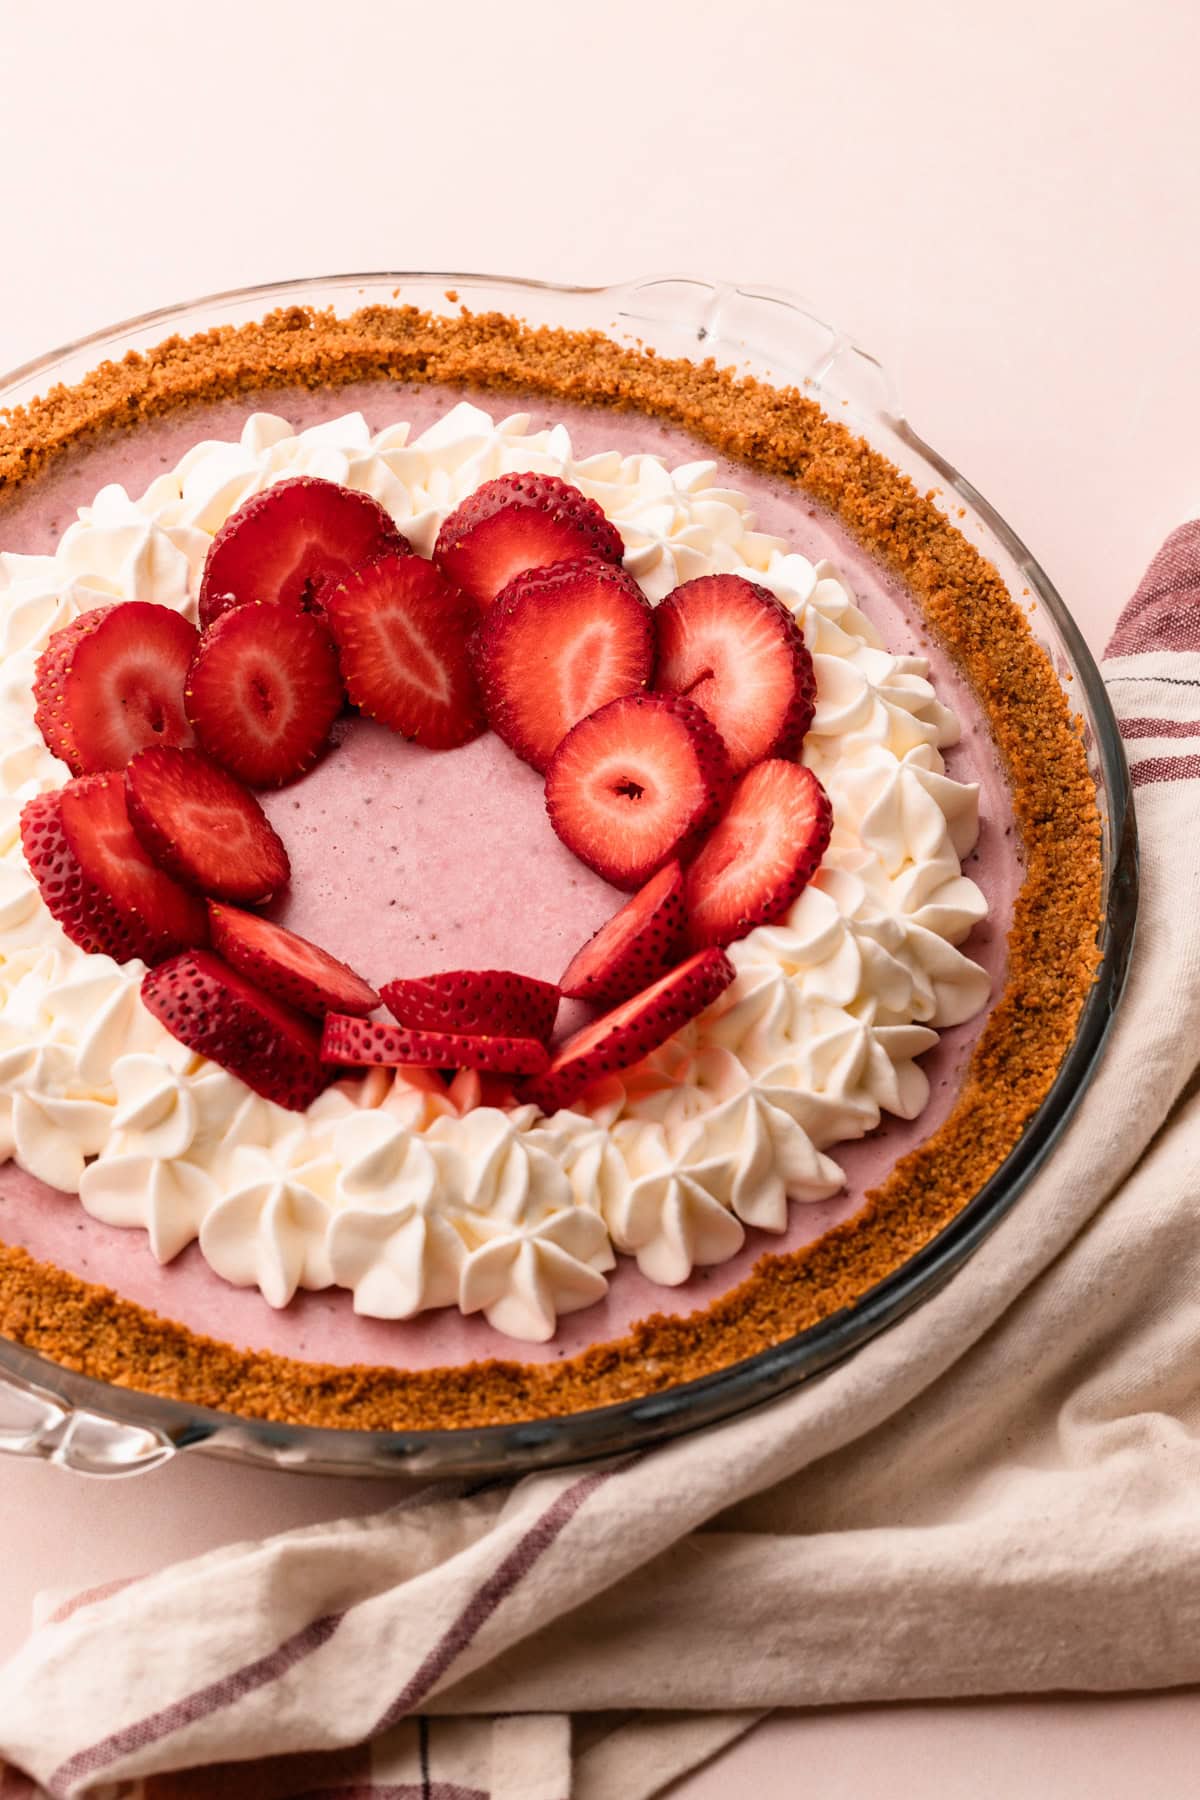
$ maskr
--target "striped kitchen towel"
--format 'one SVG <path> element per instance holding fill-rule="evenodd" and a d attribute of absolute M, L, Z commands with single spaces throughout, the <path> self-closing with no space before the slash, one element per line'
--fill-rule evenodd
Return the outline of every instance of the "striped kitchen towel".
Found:
<path fill-rule="evenodd" d="M 1143 850 L 1143 901 L 1129 989 L 1103 1065 L 1067 1134 L 1026 1195 L 965 1268 L 931 1300 L 820 1381 L 719 1428 L 607 1466 L 533 1475 L 513 1485 L 428 1490 L 373 1518 L 330 1523 L 230 1549 L 58 1607 L 0 1674 L 0 1748 L 13 1766 L 0 1793 L 164 1800 L 290 1796 L 436 1800 L 640 1800 L 717 1750 L 769 1707 L 1056 1690 L 1119 1690 L 1200 1681 L 1200 1227 L 1200 524 L 1170 539 L 1119 624 L 1105 669 L 1133 763 Z"/>

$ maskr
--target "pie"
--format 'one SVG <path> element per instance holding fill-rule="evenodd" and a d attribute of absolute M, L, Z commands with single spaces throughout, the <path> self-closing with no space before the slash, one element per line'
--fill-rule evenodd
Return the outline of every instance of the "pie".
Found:
<path fill-rule="evenodd" d="M 396 305 L 340 319 L 295 308 L 112 364 L 0 421 L 0 621 L 5 653 L 0 747 L 0 1328 L 11 1339 L 97 1378 L 263 1420 L 370 1428 L 466 1427 L 587 1410 L 722 1370 L 856 1303 L 946 1226 L 1005 1160 L 1056 1075 L 1095 973 L 1101 884 L 1097 804 L 1077 721 L 1018 601 L 933 500 L 804 394 L 589 335 L 531 329 L 500 315 L 435 317 Z"/>

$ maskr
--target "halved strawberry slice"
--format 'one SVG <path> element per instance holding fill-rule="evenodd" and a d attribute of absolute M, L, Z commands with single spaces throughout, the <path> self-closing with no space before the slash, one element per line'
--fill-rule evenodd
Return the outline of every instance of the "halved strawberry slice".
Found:
<path fill-rule="evenodd" d="M 718 817 L 729 791 L 730 775 L 724 744 L 707 715 L 689 699 L 651 693 L 616 699 L 576 725 L 555 752 L 546 779 L 546 806 L 555 832 L 581 860 L 617 887 L 634 890 L 672 858 L 685 855 L 690 844 Z"/>
<path fill-rule="evenodd" d="M 433 556 L 452 581 L 486 607 L 514 577 L 526 570 L 580 557 L 595 557 L 618 564 L 623 556 L 623 541 L 600 507 L 574 487 L 555 476 L 523 473 L 501 476 L 480 486 L 442 523 Z"/>
<path fill-rule="evenodd" d="M 247 903 L 264 902 L 286 885 L 291 871 L 286 849 L 256 799 L 242 784 L 201 751 L 153 746 L 138 753 L 125 770 L 125 795 L 130 821 L 147 852 L 159 866 L 183 884 L 219 898 Z"/>
<path fill-rule="evenodd" d="M 139 927 L 121 914 L 107 895 L 86 878 L 62 828 L 62 791 L 55 791 L 34 797 L 25 804 L 20 815 L 20 830 L 25 858 L 46 905 L 68 939 L 89 954 L 107 954 L 121 963 L 141 954 Z"/>
<path fill-rule="evenodd" d="M 380 1005 L 379 996 L 353 969 L 310 941 L 260 916 L 212 901 L 208 907 L 212 944 L 231 966 L 264 989 L 294 1007 L 320 1018 L 331 1010 L 366 1015 Z"/>
<path fill-rule="evenodd" d="M 123 602 L 90 611 L 52 637 L 36 668 L 34 687 L 38 724 L 48 745 L 77 774 L 122 768 L 138 750 L 152 744 L 185 745 L 193 736 L 184 709 L 184 682 L 199 638 L 193 625 L 170 608 L 148 602 Z"/>
<path fill-rule="evenodd" d="M 35 721 L 49 749 L 76 774 L 83 772 L 78 765 L 78 752 L 65 713 L 65 681 L 77 644 L 97 628 L 104 616 L 113 610 L 113 606 L 102 606 L 85 613 L 51 635 L 35 666 L 33 693 L 35 701 Z"/>
<path fill-rule="evenodd" d="M 555 985 L 510 971 L 488 970 L 455 970 L 385 983 L 380 990 L 383 1000 L 400 1024 L 421 1030 L 462 1035 L 483 1034 L 549 1040 L 559 1005 L 559 990 Z"/>
<path fill-rule="evenodd" d="M 205 629 L 226 611 L 251 601 L 278 602 L 307 610 L 320 610 L 319 589 L 328 578 L 344 579 L 384 549 L 400 555 L 411 548 L 384 508 L 369 495 L 317 477 L 303 476 L 283 480 L 251 498 L 229 517 L 214 538 L 204 566 L 199 601 L 199 619 Z"/>
<path fill-rule="evenodd" d="M 727 944 L 782 916 L 815 873 L 829 844 L 833 808 L 813 771 L 791 762 L 773 758 L 749 769 L 737 786 L 726 810 L 699 850 L 684 877 L 689 938 L 694 945 Z"/>
<path fill-rule="evenodd" d="M 559 1049 L 543 1075 L 525 1085 L 524 1096 L 548 1113 L 569 1105 L 596 1080 L 633 1066 L 708 1006 L 734 980 L 735 968 L 721 949 L 700 950 L 649 987 L 571 1037 Z"/>
<path fill-rule="evenodd" d="M 561 979 L 561 991 L 569 997 L 610 1006 L 648 986 L 676 962 L 683 947 L 685 931 L 684 886 L 683 872 L 677 860 L 666 865 L 578 951 Z"/>
<path fill-rule="evenodd" d="M 478 620 L 475 607 L 433 564 L 418 556 L 387 555 L 376 559 L 351 578 L 324 591 L 326 613 L 336 641 L 343 678 L 351 701 L 364 713 L 406 737 L 436 750 L 458 746 L 479 735 L 486 725 L 468 648 Z"/>
<path fill-rule="evenodd" d="M 527 571 L 510 582 L 487 610 L 474 649 L 489 725 L 517 755 L 543 773 L 558 745 L 574 725 L 612 699 L 647 688 L 654 664 L 654 612 L 634 580 L 617 565 L 594 558 L 585 558 Z"/>
<path fill-rule="evenodd" d="M 318 757 L 345 698 L 332 639 L 324 621 L 284 604 L 249 603 L 224 614 L 203 634 L 188 674 L 185 701 L 200 746 L 227 770 L 251 786 L 278 787 L 305 772 Z"/>
<path fill-rule="evenodd" d="M 792 613 L 768 590 L 735 574 L 719 574 L 690 580 L 674 590 L 655 611 L 658 663 L 655 685 L 660 691 L 688 695 L 708 713 L 725 741 L 734 774 L 765 758 L 796 756 L 813 717 L 816 689 L 813 662 Z"/>
<path fill-rule="evenodd" d="M 550 1059 L 545 1045 L 536 1039 L 495 1035 L 465 1035 L 414 1030 L 397 1025 L 330 1013 L 325 1019 L 321 1053 L 328 1063 L 349 1066 L 418 1066 L 445 1069 L 470 1068 L 497 1073 L 536 1074 L 546 1069 Z"/>
<path fill-rule="evenodd" d="M 226 1069 L 263 1097 L 291 1110 L 304 1111 L 330 1081 L 332 1072 L 320 1061 L 320 1034 L 311 1021 L 256 987 L 212 953 L 198 950 L 181 954 L 149 971 L 142 981 L 142 1002 L 180 1042 Z"/>
<path fill-rule="evenodd" d="M 184 948 L 207 942 L 207 918 L 203 901 L 173 880 L 148 856 L 131 825 L 126 808 L 124 778 L 119 770 L 71 780 L 61 791 L 61 822 L 66 841 L 78 862 L 83 877 L 107 899 L 122 924 L 121 941 L 108 952 L 123 961 L 134 955 L 154 963 Z"/>

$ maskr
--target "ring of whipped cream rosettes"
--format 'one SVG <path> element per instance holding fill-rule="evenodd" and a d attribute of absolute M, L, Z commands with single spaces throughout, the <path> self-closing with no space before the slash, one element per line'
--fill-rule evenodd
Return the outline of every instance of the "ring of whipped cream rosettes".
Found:
<path fill-rule="evenodd" d="M 357 1312 L 390 1320 L 453 1304 L 516 1339 L 549 1339 L 559 1316 L 599 1300 L 620 1250 L 652 1281 L 671 1286 L 739 1251 L 749 1227 L 780 1233 L 790 1203 L 831 1197 L 843 1179 L 827 1148 L 871 1131 L 885 1111 L 912 1120 L 929 1097 L 916 1057 L 986 1002 L 989 977 L 956 947 L 987 911 L 982 893 L 960 868 L 978 833 L 977 789 L 947 778 L 939 751 L 959 736 L 956 718 L 936 699 L 923 658 L 889 653 L 830 563 L 814 565 L 756 529 L 745 497 L 716 485 L 712 462 L 668 469 L 659 457 L 610 451 L 577 459 L 564 426 L 531 434 L 525 414 L 501 420 L 463 402 L 411 443 L 403 423 L 372 435 L 358 413 L 296 434 L 281 417 L 253 415 L 238 442 L 201 442 L 135 502 L 117 485 L 104 488 L 48 556 L 0 555 L 0 1153 L 113 1226 L 145 1228 L 155 1257 L 166 1263 L 195 1239 L 217 1274 L 284 1307 L 299 1288 L 348 1287 Z M 737 570 L 772 590 L 795 613 L 815 662 L 818 704 L 803 754 L 833 801 L 834 833 L 821 870 L 784 919 L 731 946 L 737 980 L 710 1009 L 639 1066 L 556 1115 L 481 1106 L 471 1076 L 446 1084 L 383 1068 L 335 1083 L 301 1116 L 278 1107 L 173 1039 L 140 1003 L 142 964 L 86 955 L 68 942 L 46 909 L 22 855 L 17 819 L 24 800 L 67 779 L 34 724 L 33 667 L 49 636 L 86 609 L 118 599 L 153 600 L 192 616 L 211 537 L 239 504 L 275 479 L 311 473 L 369 492 L 387 508 L 416 549 L 429 554 L 444 517 L 486 479 L 523 470 L 559 475 L 598 502 L 623 536 L 626 567 L 653 603 L 693 576 Z"/>

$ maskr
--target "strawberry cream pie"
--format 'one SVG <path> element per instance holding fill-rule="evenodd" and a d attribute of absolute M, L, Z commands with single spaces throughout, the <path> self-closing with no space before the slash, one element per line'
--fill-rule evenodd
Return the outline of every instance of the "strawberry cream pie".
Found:
<path fill-rule="evenodd" d="M 352 321 L 294 311 L 112 365 L 0 425 L 0 1330 L 98 1377 L 264 1419 L 362 1426 L 465 1425 L 570 1412 L 670 1386 L 781 1341 L 856 1300 L 937 1234 L 1000 1164 L 1053 1079 L 1092 976 L 1099 888 L 1096 809 L 1080 741 L 1050 665 L 993 570 L 906 479 L 802 396 L 591 338 L 378 307 Z"/>

